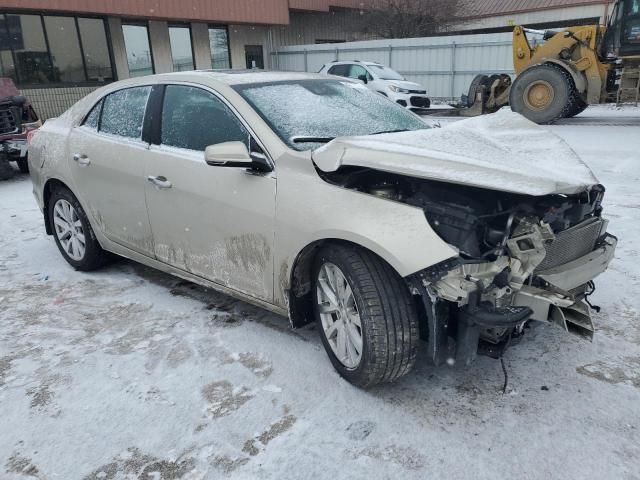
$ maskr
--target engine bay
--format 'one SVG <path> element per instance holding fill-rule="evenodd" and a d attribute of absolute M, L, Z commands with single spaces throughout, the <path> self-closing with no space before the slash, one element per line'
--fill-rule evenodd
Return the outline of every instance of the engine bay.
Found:
<path fill-rule="evenodd" d="M 326 181 L 365 193 L 422 208 L 430 225 L 443 240 L 459 249 L 462 259 L 490 261 L 504 254 L 507 240 L 512 236 L 531 231 L 533 224 L 546 224 L 554 235 L 577 225 L 592 217 L 600 217 L 602 209 L 601 204 L 605 189 L 599 185 L 578 195 L 551 195 L 535 197 L 409 177 L 363 168 L 347 167 L 331 173 L 321 173 Z"/>

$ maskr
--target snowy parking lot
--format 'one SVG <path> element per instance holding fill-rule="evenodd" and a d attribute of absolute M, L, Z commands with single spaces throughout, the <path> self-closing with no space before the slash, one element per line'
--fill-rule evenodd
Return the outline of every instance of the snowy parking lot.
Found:
<path fill-rule="evenodd" d="M 410 479 L 415 478 L 640 479 L 640 118 L 639 109 L 592 107 L 576 118 L 548 128 L 565 139 L 593 169 L 607 189 L 604 208 L 612 232 L 620 238 L 616 258 L 607 272 L 597 279 L 593 302 L 603 308 L 595 317 L 597 331 L 592 344 L 548 324 L 533 324 L 520 344 L 507 351 L 508 388 L 503 395 L 504 375 L 499 361 L 481 357 L 470 367 L 448 366 L 433 369 L 422 357 L 413 372 L 394 384 L 367 391 L 356 389 L 334 372 L 314 327 L 292 331 L 286 319 L 198 286 L 122 259 L 97 273 L 76 273 L 59 255 L 52 237 L 47 237 L 27 176 L 0 183 L 0 479 L 271 479 Z"/>

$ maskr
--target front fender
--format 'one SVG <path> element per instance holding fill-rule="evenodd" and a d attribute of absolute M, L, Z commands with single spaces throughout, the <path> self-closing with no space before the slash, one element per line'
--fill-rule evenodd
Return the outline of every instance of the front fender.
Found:
<path fill-rule="evenodd" d="M 274 279 L 275 291 L 274 296 L 278 304 L 285 306 L 291 284 L 292 272 L 298 257 L 309 245 L 328 240 L 340 240 L 361 246 L 373 252 L 387 262 L 400 276 L 405 277 L 457 255 L 458 251 L 441 239 L 431 228 L 422 209 L 398 202 L 330 184 L 321 179 L 313 169 L 308 173 L 280 167 L 278 174 L 278 188 L 276 212 L 276 249 L 274 271 L 279 278 Z"/>

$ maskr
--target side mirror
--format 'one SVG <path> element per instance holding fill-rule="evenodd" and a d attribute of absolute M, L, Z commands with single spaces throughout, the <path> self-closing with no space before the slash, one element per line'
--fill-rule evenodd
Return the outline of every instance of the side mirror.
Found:
<path fill-rule="evenodd" d="M 368 79 L 366 74 L 364 74 L 357 76 L 359 77 L 357 78 L 365 84 L 369 83 L 368 82 Z"/>
<path fill-rule="evenodd" d="M 205 150 L 205 161 L 209 166 L 230 167 L 249 169 L 265 172 L 271 171 L 272 169 L 267 160 L 265 155 L 257 153 L 251 155 L 245 143 L 240 141 L 231 141 L 207 146 Z"/>

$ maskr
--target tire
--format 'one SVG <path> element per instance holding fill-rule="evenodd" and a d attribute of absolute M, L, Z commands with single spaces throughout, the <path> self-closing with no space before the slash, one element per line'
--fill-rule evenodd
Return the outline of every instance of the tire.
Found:
<path fill-rule="evenodd" d="M 15 170 L 8 160 L 4 155 L 0 154 L 0 180 L 9 180 L 14 176 L 16 172 Z"/>
<path fill-rule="evenodd" d="M 539 124 L 548 124 L 566 116 L 575 92 L 573 80 L 565 70 L 558 66 L 550 64 L 543 64 L 530 68 L 517 77 L 512 86 L 510 93 L 510 102 L 512 110 L 523 115 L 530 120 Z"/>
<path fill-rule="evenodd" d="M 315 314 L 321 340 L 334 367 L 342 377 L 354 385 L 363 388 L 368 388 L 381 383 L 391 382 L 407 374 L 416 362 L 419 337 L 419 321 L 416 307 L 408 288 L 400 276 L 387 264 L 373 254 L 357 247 L 334 244 L 322 248 L 315 257 L 313 267 L 313 301 Z M 342 301 L 342 309 L 327 313 L 333 309 L 325 294 L 326 290 L 327 269 L 337 268 L 343 279 L 344 292 L 349 288 L 353 295 L 343 294 L 351 300 Z M 351 332 L 360 333 L 361 343 L 359 360 L 348 359 L 350 336 L 346 336 L 347 347 L 341 350 L 347 353 L 339 359 L 336 354 L 340 329 L 334 327 L 336 335 L 326 333 L 331 330 L 330 325 L 337 325 L 344 319 L 343 336 L 349 327 Z M 356 316 L 359 320 L 359 328 L 355 320 Z"/>
<path fill-rule="evenodd" d="M 21 173 L 26 174 L 30 173 L 29 172 L 28 159 L 26 158 L 22 158 L 15 161 Z"/>
<path fill-rule="evenodd" d="M 476 95 L 482 85 L 486 87 L 489 80 L 489 76 L 480 74 L 474 77 L 470 86 L 467 96 L 467 107 L 471 108 L 474 104 L 476 99 Z M 486 90 L 483 100 L 483 104 L 485 103 L 486 97 Z"/>
<path fill-rule="evenodd" d="M 572 100 L 568 110 L 564 118 L 571 118 L 583 112 L 589 105 L 582 98 L 576 91 Z"/>
<path fill-rule="evenodd" d="M 107 253 L 102 249 L 88 220 L 87 216 L 79 202 L 72 192 L 65 188 L 58 188 L 53 191 L 48 201 L 48 215 L 54 238 L 60 252 L 66 261 L 78 271 L 92 271 L 104 265 L 108 259 Z M 66 220 L 71 218 L 74 223 L 75 240 L 61 234 L 61 224 L 57 221 L 56 216 L 61 214 L 63 214 L 57 219 L 66 221 L 68 227 L 71 223 Z M 74 248 L 73 242 L 77 246 L 82 243 L 82 237 L 84 241 L 84 251 L 81 255 L 77 255 L 81 249 Z M 62 242 L 68 238 L 68 242 L 64 246 Z M 73 210 L 64 209 L 67 205 Z M 58 207 L 62 209 L 57 211 Z M 79 225 L 75 225 L 79 221 Z"/>

